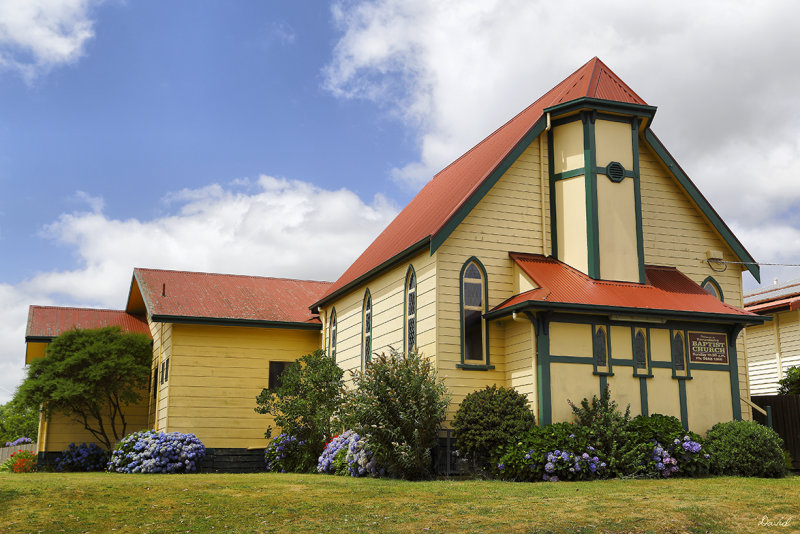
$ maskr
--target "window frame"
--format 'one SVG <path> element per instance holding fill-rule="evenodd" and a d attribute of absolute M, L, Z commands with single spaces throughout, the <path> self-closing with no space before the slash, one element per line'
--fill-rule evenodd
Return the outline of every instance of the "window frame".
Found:
<path fill-rule="evenodd" d="M 691 379 L 688 354 L 688 337 L 686 331 L 682 329 L 670 329 L 670 360 L 672 371 L 672 378 L 679 379 Z M 683 361 L 683 369 L 678 369 L 676 364 L 677 360 L 675 357 L 675 346 L 680 346 L 682 351 Z M 679 336 L 681 340 L 680 345 L 676 344 L 676 339 Z"/>
<path fill-rule="evenodd" d="M 293 362 L 289 361 L 274 361 L 270 360 L 268 363 L 268 384 L 267 388 L 271 391 L 276 391 L 278 387 L 280 387 L 281 376 L 286 370 Z M 273 364 L 279 364 L 284 368 L 280 372 L 276 373 L 275 379 L 277 383 L 273 385 Z"/>
<path fill-rule="evenodd" d="M 418 349 L 418 324 L 417 320 L 419 303 L 417 287 L 417 278 L 413 265 L 409 265 L 406 274 L 404 288 L 403 313 L 403 346 L 404 354 Z M 414 304 L 413 317 L 409 310 L 409 300 L 413 294 Z M 409 325 L 413 324 L 413 343 L 409 343 Z"/>
<path fill-rule="evenodd" d="M 460 329 L 461 361 L 457 368 L 473 370 L 487 370 L 494 369 L 490 359 L 490 345 L 489 324 L 484 316 L 488 309 L 488 276 L 485 268 L 477 257 L 473 256 L 466 260 L 462 266 L 459 277 L 459 317 Z M 475 264 L 481 277 L 481 287 L 482 302 L 481 306 L 472 307 L 473 311 L 480 311 L 481 315 L 482 359 L 466 359 L 466 329 L 465 312 L 468 308 L 465 304 L 465 275 L 469 266 Z"/>
<path fill-rule="evenodd" d="M 336 361 L 336 354 L 337 332 L 337 316 L 336 311 L 334 306 L 331 311 L 328 322 L 328 345 L 327 350 L 328 356 L 332 358 Z"/>
<path fill-rule="evenodd" d="M 366 288 L 362 306 L 362 330 L 361 353 L 361 360 L 362 370 L 370 362 L 373 348 L 372 344 L 373 338 L 372 333 L 374 317 L 372 300 L 370 291 Z"/>
<path fill-rule="evenodd" d="M 612 355 L 610 333 L 610 327 L 606 324 L 592 324 L 592 348 L 593 374 L 601 376 L 613 376 Z M 598 359 L 600 346 L 605 350 L 605 365 L 600 365 Z M 601 331 L 603 335 L 603 341 L 602 346 L 598 340 L 598 335 Z"/>
<path fill-rule="evenodd" d="M 633 377 L 646 378 L 653 378 L 651 362 L 650 333 L 648 328 L 640 326 L 633 326 L 631 329 L 631 340 L 633 372 Z M 636 355 L 636 339 L 641 332 L 644 344 L 643 348 L 645 357 L 645 368 L 639 368 Z"/>
<path fill-rule="evenodd" d="M 711 276 L 707 276 L 700 285 L 702 289 L 722 302 L 724 302 L 724 296 L 720 284 Z M 708 284 L 714 289 L 717 294 L 715 295 L 708 291 L 707 286 Z"/>

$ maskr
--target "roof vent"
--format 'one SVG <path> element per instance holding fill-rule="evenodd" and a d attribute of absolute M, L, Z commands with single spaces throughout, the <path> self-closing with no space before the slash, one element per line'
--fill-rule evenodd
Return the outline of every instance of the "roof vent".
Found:
<path fill-rule="evenodd" d="M 613 182 L 618 183 L 624 179 L 625 175 L 625 169 L 620 162 L 612 162 L 607 166 L 606 171 L 607 175 Z"/>

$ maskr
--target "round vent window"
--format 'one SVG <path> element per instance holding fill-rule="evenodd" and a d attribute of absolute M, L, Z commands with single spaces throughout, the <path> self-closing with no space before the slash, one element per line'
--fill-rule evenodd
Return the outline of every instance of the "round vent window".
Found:
<path fill-rule="evenodd" d="M 612 181 L 616 182 L 620 182 L 624 179 L 625 175 L 625 168 L 618 162 L 611 162 L 606 169 L 607 175 Z"/>

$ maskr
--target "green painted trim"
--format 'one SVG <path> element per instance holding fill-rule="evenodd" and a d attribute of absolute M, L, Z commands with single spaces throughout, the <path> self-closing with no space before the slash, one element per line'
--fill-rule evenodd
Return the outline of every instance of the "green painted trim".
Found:
<path fill-rule="evenodd" d="M 619 183 L 626 178 L 635 178 L 634 171 L 625 169 L 624 172 L 623 179 L 618 182 L 613 179 L 609 176 L 608 170 L 608 166 L 602 167 L 604 166 L 599 166 L 595 167 L 595 174 L 604 175 L 608 180 L 615 183 Z"/>
<path fill-rule="evenodd" d="M 645 139 L 664 164 L 673 174 L 689 196 L 732 250 L 739 260 L 747 263 L 747 268 L 758 283 L 760 280 L 760 268 L 753 258 L 740 242 L 687 175 L 651 130 L 648 128 L 645 132 Z"/>
<path fill-rule="evenodd" d="M 639 283 L 645 284 L 647 281 L 645 267 L 644 238 L 642 216 L 641 181 L 640 175 L 639 148 L 639 118 L 634 118 L 631 123 L 632 129 L 633 164 L 635 207 L 636 233 L 638 262 Z"/>
<path fill-rule="evenodd" d="M 454 215 L 437 231 L 430 237 L 430 253 L 432 254 L 439 248 L 455 229 L 466 217 L 473 208 L 477 205 L 528 147 L 546 128 L 546 117 L 544 113 L 531 128 L 490 173 L 487 177 L 476 189 L 467 200 L 463 202 Z"/>
<path fill-rule="evenodd" d="M 578 111 L 586 108 L 590 108 L 599 112 L 607 111 L 606 112 L 627 114 L 639 117 L 644 117 L 652 120 L 657 108 L 652 106 L 614 101 L 594 98 L 584 97 L 546 108 L 543 110 L 543 114 L 551 113 L 551 115 L 567 113 L 571 111 Z"/>
<path fill-rule="evenodd" d="M 614 364 L 611 350 L 610 325 L 603 323 L 591 323 L 592 339 L 592 352 L 593 374 L 596 375 L 604 375 L 613 376 L 613 366 Z M 607 371 L 598 371 L 597 361 L 595 355 L 595 337 L 597 329 L 603 327 L 605 333 L 606 351 Z"/>
<path fill-rule="evenodd" d="M 575 303 L 569 303 L 538 301 L 531 300 L 522 302 L 505 308 L 491 311 L 486 314 L 486 319 L 495 319 L 510 315 L 514 312 L 527 309 L 532 310 L 593 312 L 599 315 L 615 314 L 636 315 L 668 319 L 673 318 L 739 324 L 763 324 L 766 320 L 761 316 L 757 317 L 742 315 L 696 312 L 676 310 L 648 309 Z"/>
<path fill-rule="evenodd" d="M 633 377 L 652 377 L 651 371 L 650 350 L 651 349 L 650 342 L 650 329 L 645 327 L 632 325 L 630 328 L 631 334 L 631 341 L 632 355 L 631 364 L 633 368 Z M 646 368 L 642 370 L 639 369 L 636 364 L 635 347 L 636 330 L 644 330 L 645 346 Z"/>
<path fill-rule="evenodd" d="M 484 266 L 476 256 L 472 256 L 463 263 L 459 276 L 459 314 L 460 330 L 461 366 L 466 365 L 473 366 L 477 364 L 467 364 L 465 358 L 464 306 L 463 290 L 464 286 L 464 273 L 467 267 L 470 263 L 474 262 L 481 272 L 483 279 L 483 287 L 484 291 L 483 302 L 484 311 L 482 315 L 484 331 L 484 363 L 480 366 L 491 366 L 490 355 L 489 320 L 486 316 L 488 307 L 488 277 L 487 272 Z"/>
<path fill-rule="evenodd" d="M 25 336 L 25 343 L 49 343 L 53 341 L 57 336 Z"/>
<path fill-rule="evenodd" d="M 464 370 L 482 370 L 482 371 L 495 369 L 495 365 L 471 364 L 457 363 L 456 368 Z"/>
<path fill-rule="evenodd" d="M 651 365 L 652 368 L 657 368 L 672 369 L 673 366 L 671 362 L 656 361 L 652 361 L 650 365 Z"/>
<path fill-rule="evenodd" d="M 678 381 L 679 394 L 680 408 L 680 416 L 681 420 L 684 430 L 688 431 L 689 427 L 688 422 L 688 409 L 686 389 L 686 381 L 682 379 Z"/>
<path fill-rule="evenodd" d="M 576 177 L 584 175 L 585 171 L 584 167 L 579 168 L 559 173 L 553 175 L 553 181 L 558 181 Z"/>
<path fill-rule="evenodd" d="M 600 374 L 599 378 L 600 394 L 604 393 L 603 392 L 606 388 L 608 384 L 608 375 L 606 374 Z"/>
<path fill-rule="evenodd" d="M 600 273 L 599 224 L 597 184 L 596 163 L 595 129 L 594 124 L 594 111 L 582 112 L 584 147 L 584 168 L 589 171 L 585 176 L 587 244 L 587 252 L 588 274 L 591 278 L 600 279 Z"/>
<path fill-rule="evenodd" d="M 590 365 L 596 362 L 595 361 L 594 358 L 590 357 L 568 356 L 551 355 L 548 360 L 552 363 L 559 363 L 582 364 L 586 364 Z"/>
<path fill-rule="evenodd" d="M 550 382 L 550 359 L 549 350 L 550 346 L 549 337 L 549 318 L 546 314 L 536 315 L 536 316 L 526 311 L 526 315 L 533 324 L 536 336 L 537 344 L 537 360 L 539 415 L 538 419 L 540 427 L 552 423 L 552 396 Z"/>
<path fill-rule="evenodd" d="M 426 237 L 405 249 L 372 269 L 364 274 L 308 307 L 310 310 L 315 311 L 320 307 L 330 302 L 347 293 L 353 289 L 380 274 L 385 270 L 405 261 L 418 253 L 430 244 L 431 237 Z"/>
<path fill-rule="evenodd" d="M 277 328 L 307 330 L 321 330 L 322 324 L 299 322 L 288 322 L 245 319 L 216 318 L 212 317 L 198 317 L 167 315 L 151 315 L 151 321 L 156 322 L 184 324 L 255 327 L 260 328 Z"/>
<path fill-rule="evenodd" d="M 407 307 L 408 303 L 407 298 L 409 290 L 409 279 L 411 274 L 414 273 L 414 289 L 416 301 L 414 323 L 415 321 L 414 347 L 418 348 L 417 342 L 418 338 L 418 331 L 417 329 L 418 325 L 417 316 L 418 318 L 419 297 L 417 289 L 417 279 L 414 266 L 410 264 L 407 270 L 404 284 L 403 317 L 403 352 L 407 353 L 408 349 L 407 344 L 407 324 L 408 326 Z"/>
<path fill-rule="evenodd" d="M 574 122 L 580 121 L 581 117 L 579 113 L 576 114 L 555 119 L 551 119 L 551 127 L 554 128 L 561 125 L 568 124 Z"/>
<path fill-rule="evenodd" d="M 705 363 L 696 363 L 696 362 L 692 364 L 692 370 L 717 371 L 730 372 L 730 365 L 721 364 Z"/>
<path fill-rule="evenodd" d="M 558 258 L 558 234 L 556 197 L 556 193 L 554 169 L 554 153 L 553 130 L 551 129 L 547 132 L 548 152 L 549 196 L 550 206 L 551 252 L 551 256 Z"/>
<path fill-rule="evenodd" d="M 360 349 L 361 355 L 361 370 L 363 371 L 366 365 L 370 360 L 371 354 L 364 352 L 364 343 L 366 336 L 366 323 L 365 319 L 366 313 L 366 305 L 367 299 L 370 299 L 371 326 L 374 320 L 374 316 L 370 290 L 367 288 L 363 299 L 362 300 L 362 318 L 361 341 L 361 345 Z M 370 338 L 372 337 L 370 330 Z M 337 336 L 338 338 L 338 331 Z"/>
<path fill-rule="evenodd" d="M 635 368 L 635 363 L 633 359 L 630 360 L 626 359 L 620 359 L 614 358 L 612 362 L 614 366 L 633 367 Z"/>
<path fill-rule="evenodd" d="M 738 373 L 738 357 L 736 345 L 736 340 L 741 329 L 740 327 L 736 327 L 728 333 L 729 356 L 730 366 L 730 374 L 733 420 L 742 420 L 741 407 Z"/>
<path fill-rule="evenodd" d="M 600 120 L 630 124 L 632 119 L 630 116 L 624 116 L 608 114 L 609 113 L 597 112 L 597 119 Z M 638 120 L 638 117 L 633 117 L 634 120 Z"/>
<path fill-rule="evenodd" d="M 722 302 L 724 302 L 724 294 L 719 283 L 711 276 L 707 276 L 700 285 L 702 288 L 706 283 L 710 283 L 714 286 L 718 293 Z"/>
<path fill-rule="evenodd" d="M 646 377 L 640 377 L 639 381 L 640 391 L 641 414 L 646 417 L 649 415 L 648 404 L 647 379 Z"/>

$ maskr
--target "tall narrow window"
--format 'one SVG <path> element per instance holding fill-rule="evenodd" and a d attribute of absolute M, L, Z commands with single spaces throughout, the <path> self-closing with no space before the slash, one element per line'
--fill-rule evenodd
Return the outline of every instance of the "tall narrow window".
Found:
<path fill-rule="evenodd" d="M 336 312 L 334 308 L 331 312 L 331 315 L 329 323 L 329 337 L 328 350 L 329 356 L 335 360 L 336 356 L 337 325 Z"/>
<path fill-rule="evenodd" d="M 672 340 L 672 345 L 671 349 L 672 355 L 673 367 L 677 374 L 683 374 L 686 368 L 685 363 L 685 356 L 684 339 L 681 332 L 676 332 Z"/>
<path fill-rule="evenodd" d="M 464 351 L 464 360 L 479 361 L 484 361 L 484 339 L 483 316 L 485 305 L 485 281 L 481 270 L 475 262 L 471 260 L 463 272 L 462 283 L 462 297 L 463 301 L 462 320 Z"/>
<path fill-rule="evenodd" d="M 405 344 L 408 352 L 416 351 L 417 339 L 417 293 L 415 272 L 413 267 L 409 267 L 406 283 L 406 298 L 405 323 L 406 335 Z"/>
<path fill-rule="evenodd" d="M 635 374 L 646 374 L 648 367 L 647 344 L 645 330 L 643 329 L 636 329 L 636 333 L 633 339 L 633 354 L 635 366 Z"/>
<path fill-rule="evenodd" d="M 598 372 L 603 372 L 607 371 L 608 363 L 608 354 L 606 330 L 604 326 L 597 326 L 593 336 L 593 354 Z"/>
<path fill-rule="evenodd" d="M 363 355 L 365 363 L 369 362 L 372 354 L 372 308 L 371 295 L 367 289 L 364 300 L 362 324 L 363 326 L 362 336 L 363 340 Z"/>

